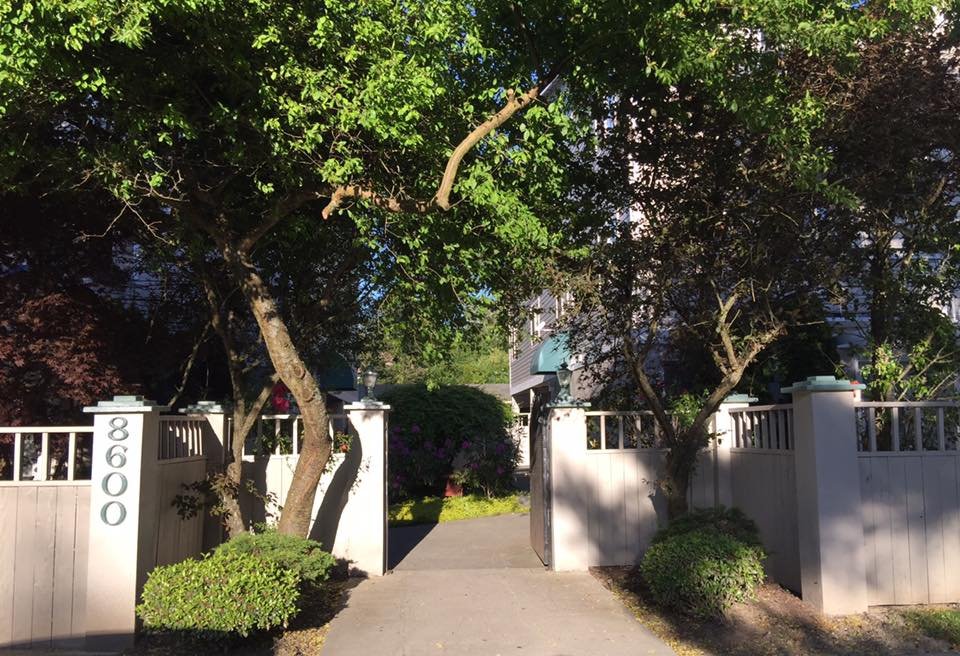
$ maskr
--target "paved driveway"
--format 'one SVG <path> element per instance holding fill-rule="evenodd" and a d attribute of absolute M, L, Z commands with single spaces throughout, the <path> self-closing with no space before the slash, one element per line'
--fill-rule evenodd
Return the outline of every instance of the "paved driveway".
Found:
<path fill-rule="evenodd" d="M 509 653 L 536 656 L 673 656 L 673 652 L 635 620 L 612 595 L 587 573 L 553 573 L 545 570 L 529 545 L 527 516 L 506 516 L 440 524 L 434 527 L 391 529 L 392 555 L 397 560 L 392 575 L 365 580 L 352 590 L 347 605 L 332 622 L 322 656 L 425 656 L 447 654 L 462 656 L 504 656 Z"/>

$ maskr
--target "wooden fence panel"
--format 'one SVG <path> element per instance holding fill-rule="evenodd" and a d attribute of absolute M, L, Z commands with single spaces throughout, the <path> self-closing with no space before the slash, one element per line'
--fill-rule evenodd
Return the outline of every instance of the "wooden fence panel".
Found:
<path fill-rule="evenodd" d="M 862 453 L 859 458 L 865 542 L 867 547 L 868 593 L 870 605 L 889 605 L 960 602 L 960 453 L 940 451 L 927 453 Z"/>
<path fill-rule="evenodd" d="M 203 480 L 206 474 L 206 459 L 202 456 L 183 459 L 159 461 L 159 494 L 155 556 L 157 566 L 171 564 L 200 555 L 203 549 L 202 531 L 204 519 L 203 512 L 190 519 L 182 519 L 173 503 L 175 497 L 183 492 L 183 485 Z"/>
<path fill-rule="evenodd" d="M 5 527 L 3 534 L 0 538 L 0 562 L 5 564 L 0 570 L 0 646 L 11 643 L 12 637 L 14 602 L 15 544 L 16 529 L 11 527 L 17 527 L 18 493 L 18 487 L 0 487 L 0 526 Z"/>
<path fill-rule="evenodd" d="M 792 451 L 760 449 L 732 449 L 731 454 L 731 482 L 734 506 L 740 509 L 758 524 L 761 539 L 768 554 L 765 565 L 768 576 L 785 587 L 795 591 L 800 591 L 800 572 L 799 545 L 797 531 L 797 498 L 794 456 Z"/>
<path fill-rule="evenodd" d="M 586 476 L 582 486 L 584 507 L 580 508 L 580 515 L 585 518 L 589 537 L 588 556 L 590 565 L 619 565 L 639 562 L 658 527 L 666 522 L 666 504 L 656 485 L 662 467 L 663 455 L 657 449 L 624 449 L 619 451 L 587 452 L 583 471 Z"/>
<path fill-rule="evenodd" d="M 0 486 L 0 525 L 5 529 L 0 536 L 0 557 L 6 565 L 0 569 L 0 647 L 79 647 L 84 635 L 83 601 L 86 596 L 86 564 L 88 545 L 90 484 L 16 484 Z"/>

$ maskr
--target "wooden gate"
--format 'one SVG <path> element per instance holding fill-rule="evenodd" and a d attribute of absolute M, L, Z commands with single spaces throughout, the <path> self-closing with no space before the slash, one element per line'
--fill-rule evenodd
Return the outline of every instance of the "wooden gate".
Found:
<path fill-rule="evenodd" d="M 530 521 L 530 534 L 531 546 L 544 564 L 548 567 L 551 563 L 550 526 L 550 502 L 551 486 L 549 477 L 550 447 L 550 440 L 545 434 L 545 394 L 537 393 L 534 398 L 529 419 L 530 461 L 530 500 L 531 504 Z"/>

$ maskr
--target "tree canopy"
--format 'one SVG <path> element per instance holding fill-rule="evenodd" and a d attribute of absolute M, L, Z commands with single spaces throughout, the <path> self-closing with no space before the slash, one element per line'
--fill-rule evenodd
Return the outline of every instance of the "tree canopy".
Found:
<path fill-rule="evenodd" d="M 349 221 L 356 227 L 351 245 L 366 253 L 369 279 L 380 285 L 376 302 L 428 344 L 447 344 L 489 294 L 514 307 L 541 283 L 549 260 L 590 243 L 582 228 L 601 215 L 576 211 L 577 202 L 603 188 L 571 192 L 572 161 L 596 146 L 594 124 L 615 115 L 683 117 L 687 86 L 748 127 L 759 129 L 790 175 L 811 187 L 823 186 L 829 154 L 809 137 L 825 116 L 823 100 L 790 84 L 790 72 L 811 58 L 841 68 L 853 65 L 858 44 L 930 13 L 931 3 L 759 0 L 712 1 L 690 0 L 666 5 L 592 0 L 517 3 L 504 0 L 397 3 L 380 0 L 322 0 L 280 4 L 263 0 L 0 0 L 0 188 L 90 186 L 111 191 L 124 211 L 104 224 L 123 219 L 178 254 L 191 251 L 227 272 L 243 294 L 274 368 L 296 398 L 304 418 L 303 447 L 279 529 L 305 535 L 318 479 L 331 453 L 322 396 L 304 356 L 305 346 L 284 315 L 280 288 L 260 253 L 268 236 L 308 221 Z M 331 240 L 317 250 L 340 247 Z"/>

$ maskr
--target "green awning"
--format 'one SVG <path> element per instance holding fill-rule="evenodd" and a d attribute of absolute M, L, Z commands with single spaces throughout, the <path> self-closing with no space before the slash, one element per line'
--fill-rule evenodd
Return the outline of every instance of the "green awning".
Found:
<path fill-rule="evenodd" d="M 568 344 L 567 334 L 558 333 L 543 341 L 537 348 L 531 361 L 530 370 L 530 375 L 547 374 L 554 374 L 563 362 L 567 362 L 569 366 L 571 359 Z"/>

